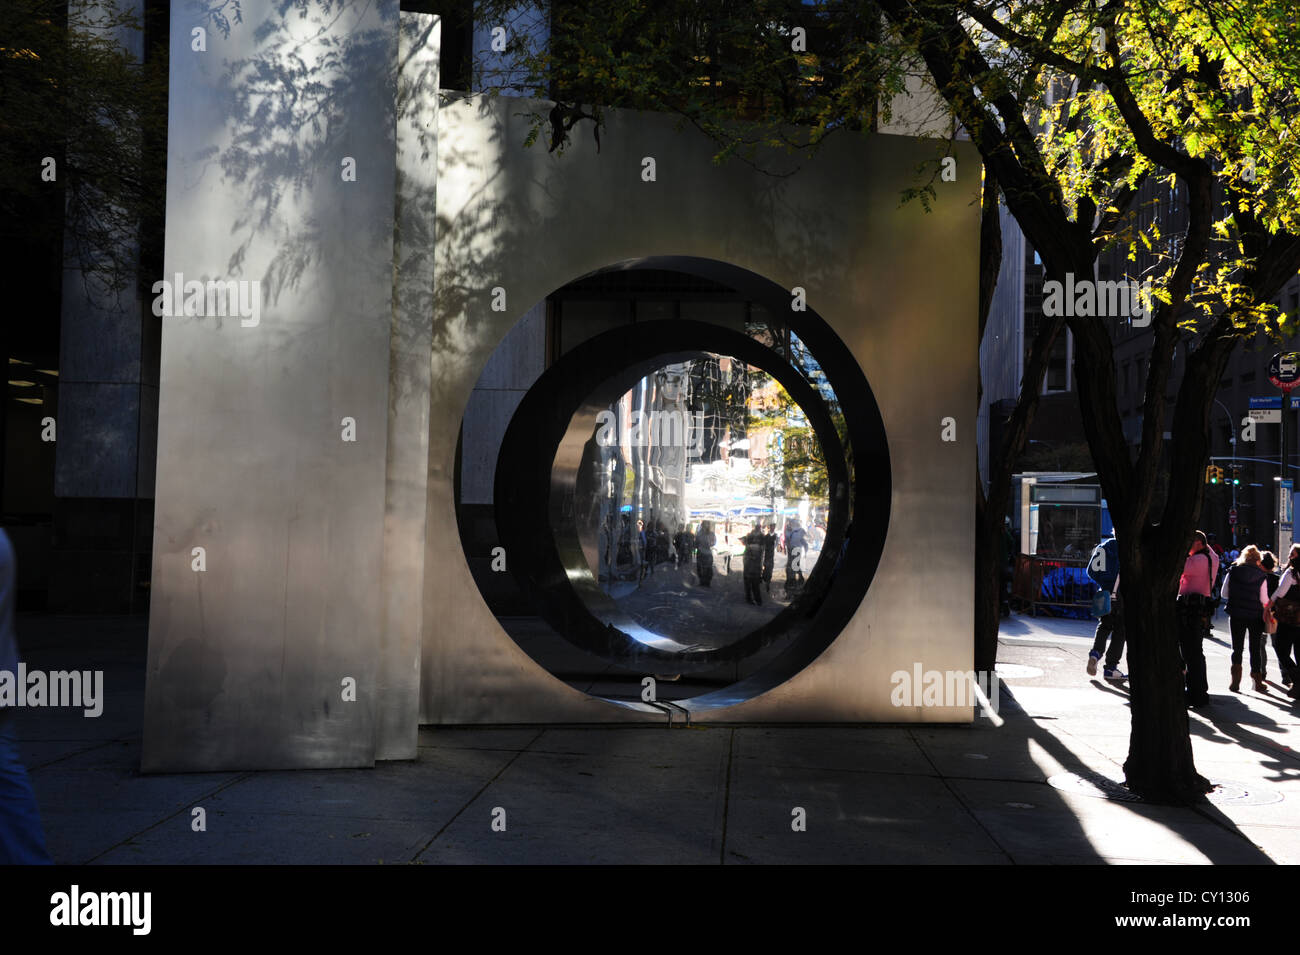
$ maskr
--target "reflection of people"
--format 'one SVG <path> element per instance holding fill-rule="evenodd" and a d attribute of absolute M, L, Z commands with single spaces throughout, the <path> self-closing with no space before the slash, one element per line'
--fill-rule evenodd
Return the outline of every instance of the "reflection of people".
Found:
<path fill-rule="evenodd" d="M 19 758 L 12 709 L 0 706 L 0 865 L 19 864 L 50 864 L 36 802 L 27 773 Z M 14 606 L 16 587 L 16 562 L 8 536 L 0 529 L 0 671 L 7 671 L 15 680 L 18 668 L 18 655 L 14 624 Z"/>
<path fill-rule="evenodd" d="M 803 565 L 804 556 L 807 549 L 807 534 L 798 520 L 791 520 L 787 538 L 787 551 L 786 586 L 787 591 L 796 590 L 800 588 L 804 582 Z"/>
<path fill-rule="evenodd" d="M 762 572 L 764 549 L 763 536 L 757 526 L 743 539 L 744 549 L 742 560 L 743 582 L 747 602 L 757 605 L 762 605 L 760 581 Z"/>
<path fill-rule="evenodd" d="M 762 563 L 761 578 L 769 594 L 774 565 L 774 558 L 777 540 L 775 523 L 769 523 L 767 527 L 767 533 L 761 533 L 762 551 Z"/>
<path fill-rule="evenodd" d="M 622 525 L 619 539 L 616 565 L 619 577 L 626 575 L 630 577 L 635 570 L 636 562 L 633 545 L 632 529 L 629 515 L 625 513 L 621 515 Z"/>
<path fill-rule="evenodd" d="M 639 568 L 638 580 L 642 580 L 646 575 L 648 567 L 647 536 L 643 520 L 637 520 L 636 524 L 637 528 L 636 538 L 637 544 L 637 550 L 636 555 Z"/>
<path fill-rule="evenodd" d="M 695 542 L 697 550 L 697 572 L 700 586 L 709 587 L 714 573 L 713 548 L 716 543 L 716 538 L 710 521 L 703 521 L 695 538 Z"/>
<path fill-rule="evenodd" d="M 677 559 L 677 564 L 679 568 L 687 565 L 693 556 L 695 547 L 694 536 L 688 525 L 681 525 L 678 532 L 676 541 Z"/>

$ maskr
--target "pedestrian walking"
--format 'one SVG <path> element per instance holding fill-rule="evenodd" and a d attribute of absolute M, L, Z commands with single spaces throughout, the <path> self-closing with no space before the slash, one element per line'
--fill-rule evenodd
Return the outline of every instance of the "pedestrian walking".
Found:
<path fill-rule="evenodd" d="M 1221 595 L 1226 602 L 1230 621 L 1233 648 L 1231 658 L 1231 680 L 1229 688 L 1232 692 L 1239 692 L 1242 672 L 1243 644 L 1249 635 L 1250 673 L 1256 692 L 1268 693 L 1264 680 L 1266 675 L 1266 659 L 1264 655 L 1264 624 L 1263 613 L 1269 604 L 1266 572 L 1260 567 L 1262 552 L 1254 545 L 1248 545 L 1230 568 L 1222 586 Z"/>
<path fill-rule="evenodd" d="M 763 550 L 761 577 L 765 589 L 770 594 L 777 540 L 775 523 L 768 523 L 766 533 L 761 534 L 761 538 Z"/>
<path fill-rule="evenodd" d="M 796 594 L 801 591 L 804 582 L 803 563 L 808 544 L 806 531 L 802 527 L 798 520 L 791 520 L 787 538 L 786 593 L 790 595 Z"/>
<path fill-rule="evenodd" d="M 1116 538 L 1113 536 L 1099 543 L 1091 553 L 1086 573 L 1103 592 L 1110 594 L 1110 611 L 1100 616 L 1086 668 L 1090 676 L 1096 676 L 1098 664 L 1104 657 L 1103 678 L 1110 682 L 1120 682 L 1128 678 L 1119 668 L 1119 663 L 1124 651 L 1125 629 L 1120 591 L 1120 568 Z"/>
<path fill-rule="evenodd" d="M 761 586 L 764 550 L 763 534 L 756 526 L 743 540 L 744 546 L 742 561 L 743 583 L 747 602 L 758 606 L 762 606 L 762 593 Z"/>
<path fill-rule="evenodd" d="M 639 569 L 638 582 L 643 581 L 650 567 L 650 557 L 648 547 L 648 539 L 643 519 L 636 521 L 636 530 L 637 556 Z"/>
<path fill-rule="evenodd" d="M 679 569 L 688 565 L 694 556 L 695 546 L 694 536 L 688 525 L 684 524 L 680 526 L 676 541 L 677 557 L 677 565 Z"/>
<path fill-rule="evenodd" d="M 1178 640 L 1184 666 L 1186 703 L 1189 709 L 1209 705 L 1208 686 L 1203 641 L 1208 630 L 1212 600 L 1211 596 L 1218 569 L 1218 555 L 1210 548 L 1206 535 L 1198 529 L 1191 544 L 1180 581 L 1177 602 Z"/>
<path fill-rule="evenodd" d="M 1270 606 L 1277 620 L 1277 630 L 1273 637 L 1274 648 L 1283 684 L 1289 686 L 1292 697 L 1300 693 L 1300 585 L 1300 544 L 1293 544 L 1289 552 L 1288 563 L 1270 600 Z"/>
<path fill-rule="evenodd" d="M 697 554 L 697 575 L 701 586 L 710 587 L 714 572 L 713 548 L 716 543 L 716 536 L 712 529 L 712 523 L 708 521 L 703 521 L 695 538 L 695 542 Z"/>
<path fill-rule="evenodd" d="M 16 737 L 14 710 L 8 706 L 0 706 L 0 865 L 29 864 L 50 864 L 37 804 L 26 769 L 20 759 Z M 0 671 L 7 671 L 16 681 L 19 661 L 14 622 L 14 612 L 16 593 L 16 560 L 8 535 L 0 528 Z"/>

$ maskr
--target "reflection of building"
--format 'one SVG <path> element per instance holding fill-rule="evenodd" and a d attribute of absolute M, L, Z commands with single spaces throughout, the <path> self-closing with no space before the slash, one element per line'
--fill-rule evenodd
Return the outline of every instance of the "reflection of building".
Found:
<path fill-rule="evenodd" d="M 636 565 L 643 559 L 635 532 L 639 520 L 648 531 L 661 528 L 671 534 L 689 517 L 685 508 L 685 482 L 698 428 L 693 427 L 688 411 L 689 369 L 683 362 L 667 365 L 641 379 L 609 408 L 609 418 L 598 424 L 596 443 L 599 449 L 598 467 L 605 490 L 598 519 L 601 528 L 600 577 L 610 581 L 617 575 L 623 549 Z"/>

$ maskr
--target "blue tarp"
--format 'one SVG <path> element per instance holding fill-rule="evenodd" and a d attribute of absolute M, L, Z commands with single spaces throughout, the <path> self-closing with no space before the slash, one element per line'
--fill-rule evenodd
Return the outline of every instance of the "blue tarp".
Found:
<path fill-rule="evenodd" d="M 1039 612 L 1048 615 L 1081 619 L 1091 619 L 1091 606 L 1066 606 L 1065 604 L 1090 603 L 1093 594 L 1097 592 L 1097 585 L 1086 575 L 1086 567 L 1055 567 L 1043 574 L 1040 600 L 1058 602 L 1062 605 L 1042 607 Z"/>

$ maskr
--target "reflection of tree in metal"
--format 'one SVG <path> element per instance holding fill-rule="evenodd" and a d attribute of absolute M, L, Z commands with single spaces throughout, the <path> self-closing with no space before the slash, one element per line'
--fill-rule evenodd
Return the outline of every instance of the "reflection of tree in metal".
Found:
<path fill-rule="evenodd" d="M 743 456 L 743 448 L 731 448 L 747 436 L 748 406 L 751 390 L 749 368 L 745 363 L 715 356 L 708 356 L 689 363 L 690 396 L 688 404 L 693 419 L 701 430 L 699 462 L 707 464 L 721 460 L 724 448 L 731 455 Z"/>

